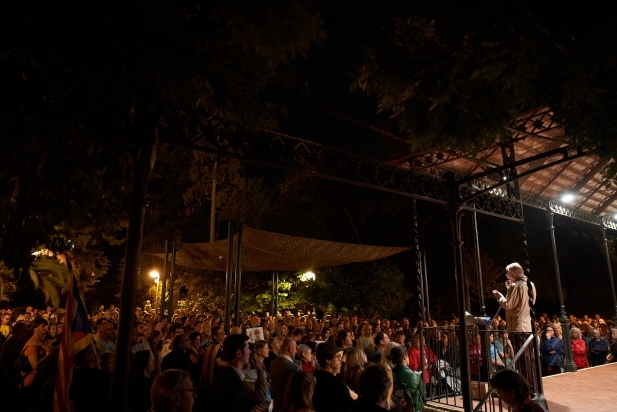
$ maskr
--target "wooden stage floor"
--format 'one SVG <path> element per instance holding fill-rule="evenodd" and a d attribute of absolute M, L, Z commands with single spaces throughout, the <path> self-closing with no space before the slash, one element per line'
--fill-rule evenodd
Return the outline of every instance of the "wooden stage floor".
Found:
<path fill-rule="evenodd" d="M 548 403 L 550 412 L 617 412 L 617 402 L 614 398 L 613 393 L 617 378 L 617 363 L 580 370 L 575 373 L 565 373 L 543 378 L 544 393 Z M 445 398 L 438 402 L 428 402 L 426 411 L 462 411 L 462 396 Z M 498 399 L 491 399 L 486 403 L 493 403 L 493 406 L 487 405 L 482 409 L 486 411 L 507 412 L 507 407 L 500 408 Z M 473 407 L 477 406 L 478 401 L 474 400 Z"/>
<path fill-rule="evenodd" d="M 582 412 L 586 411 L 601 412 L 612 412 L 617 411 L 617 404 L 613 395 L 617 377 L 617 362 L 612 364 L 579 370 L 575 373 L 566 373 L 543 378 L 544 393 L 548 403 L 550 412 Z"/>

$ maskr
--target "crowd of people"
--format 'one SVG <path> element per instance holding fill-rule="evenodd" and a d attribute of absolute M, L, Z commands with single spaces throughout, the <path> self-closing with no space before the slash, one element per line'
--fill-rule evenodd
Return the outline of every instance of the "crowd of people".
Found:
<path fill-rule="evenodd" d="M 219 411 L 336 411 L 423 410 L 428 387 L 435 383 L 432 374 L 438 357 L 453 359 L 458 356 L 456 328 L 458 321 L 427 322 L 423 341 L 407 317 L 400 320 L 361 319 L 357 316 L 315 318 L 315 314 L 248 314 L 225 334 L 223 309 L 211 311 L 176 310 L 170 321 L 158 317 L 147 301 L 143 308 L 136 308 L 128 389 L 128 410 L 137 412 L 178 410 Z M 59 342 L 63 331 L 63 310 L 40 310 L 29 306 L 17 313 L 9 309 L 2 310 L 0 330 L 0 394 L 5 401 L 12 399 L 18 410 L 50 410 Z M 93 331 L 94 344 L 77 354 L 70 397 L 76 411 L 105 410 L 113 371 L 118 309 L 111 305 L 106 308 L 101 306 L 89 316 Z M 570 317 L 574 361 L 579 368 L 598 365 L 617 360 L 617 332 L 612 321 L 604 321 L 597 314 L 595 319 Z M 561 372 L 564 354 L 560 324 L 544 314 L 537 320 L 543 373 L 547 375 Z M 507 324 L 498 315 L 492 324 L 491 355 L 496 370 L 505 368 L 514 351 L 508 341 Z M 481 351 L 474 352 L 480 343 L 471 339 L 472 376 L 481 381 L 480 370 L 474 370 L 474 357 L 481 359 Z M 249 339 L 246 329 L 261 328 L 263 339 Z"/>

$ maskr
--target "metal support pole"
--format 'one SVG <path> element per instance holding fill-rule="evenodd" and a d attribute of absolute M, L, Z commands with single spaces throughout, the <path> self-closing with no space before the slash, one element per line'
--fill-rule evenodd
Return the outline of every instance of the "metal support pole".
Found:
<path fill-rule="evenodd" d="M 473 211 L 472 216 L 473 229 L 474 241 L 474 246 L 476 258 L 476 266 L 478 286 L 478 290 L 480 309 L 480 316 L 486 316 L 486 309 L 484 301 L 483 281 L 482 277 L 481 258 L 479 240 L 477 222 L 477 215 L 475 211 Z"/>
<path fill-rule="evenodd" d="M 615 309 L 614 320 L 617 325 L 617 298 L 611 264 L 610 256 L 607 239 L 606 234 L 606 228 L 602 226 L 602 234 L 606 257 L 609 276 L 610 285 L 613 298 L 613 302 Z"/>
<path fill-rule="evenodd" d="M 272 284 L 271 303 L 271 316 L 275 317 L 276 314 L 275 309 L 275 302 L 276 286 L 275 271 L 272 271 Z"/>
<path fill-rule="evenodd" d="M 233 266 L 233 246 L 234 242 L 233 235 L 234 237 L 233 222 L 229 220 L 228 225 L 228 247 L 227 258 L 226 281 L 225 316 L 224 329 L 226 334 L 229 334 L 230 324 L 231 293 L 232 276 L 233 276 L 232 270 Z"/>
<path fill-rule="evenodd" d="M 169 298 L 168 322 L 172 321 L 174 313 L 175 301 L 175 290 L 174 286 L 175 278 L 175 273 L 176 251 L 176 243 L 175 239 L 172 243 L 172 256 L 170 272 L 170 287 L 169 292 L 170 300 Z"/>
<path fill-rule="evenodd" d="M 425 294 L 426 320 L 429 321 L 431 320 L 430 309 L 429 293 L 428 280 L 427 268 L 426 259 L 426 252 L 422 252 L 422 257 L 423 272 L 424 280 Z"/>
<path fill-rule="evenodd" d="M 154 166 L 158 144 L 158 132 L 156 126 L 151 134 L 143 144 L 136 160 L 133 179 L 133 186 L 126 243 L 120 302 L 120 309 L 118 328 L 118 338 L 116 343 L 114 372 L 111 383 L 109 406 L 109 411 L 124 411 L 126 407 L 129 363 L 130 359 L 134 324 L 134 315 L 140 268 L 140 262 L 146 205 L 146 196 L 148 177 Z"/>
<path fill-rule="evenodd" d="M 465 284 L 463 270 L 463 260 L 461 230 L 461 221 L 463 213 L 460 207 L 456 207 L 451 210 L 450 215 L 455 256 L 455 269 L 457 276 L 457 280 L 459 297 L 458 301 L 459 311 L 459 349 L 461 386 L 463 398 L 463 406 L 465 411 L 473 411 L 470 382 L 471 382 L 469 346 L 465 318 L 466 307 L 465 304 Z"/>
<path fill-rule="evenodd" d="M 414 247 L 413 251 L 415 263 L 416 281 L 416 289 L 418 301 L 418 328 L 420 348 L 420 370 L 423 377 L 425 363 L 423 354 L 427 352 L 424 346 L 424 315 L 425 311 L 424 302 L 424 296 L 423 279 L 421 257 L 421 253 L 419 243 L 419 234 L 416 203 L 416 199 L 412 199 L 412 221 L 414 237 Z M 428 397 L 432 396 L 431 392 L 426 394 Z"/>
<path fill-rule="evenodd" d="M 160 315 L 159 319 L 162 320 L 165 316 L 164 311 L 165 313 L 165 304 L 166 288 L 167 276 L 166 276 L 168 260 L 168 242 L 166 239 L 164 246 L 164 253 L 165 255 L 163 268 L 160 281 L 161 283 L 161 288 L 160 311 Z"/>
<path fill-rule="evenodd" d="M 277 269 L 276 274 L 276 291 L 275 310 L 275 316 L 277 312 L 278 314 L 279 308 L 279 272 Z"/>
<path fill-rule="evenodd" d="M 549 223 L 549 227 L 554 265 L 557 285 L 557 289 L 560 306 L 560 320 L 562 331 L 562 337 L 565 353 L 566 361 L 564 365 L 564 370 L 567 372 L 576 372 L 577 370 L 576 366 L 573 360 L 573 356 L 572 347 L 570 341 L 570 336 L 569 321 L 566 315 L 565 306 L 563 301 L 563 297 L 560 274 L 556 245 L 553 220 L 554 215 L 552 211 L 548 211 L 547 216 Z"/>
<path fill-rule="evenodd" d="M 242 239 L 243 223 L 239 223 L 238 226 L 237 252 L 236 261 L 236 283 L 235 306 L 235 326 L 241 326 L 240 317 L 240 309 L 241 287 L 241 280 L 242 272 L 241 268 L 242 262 Z"/>

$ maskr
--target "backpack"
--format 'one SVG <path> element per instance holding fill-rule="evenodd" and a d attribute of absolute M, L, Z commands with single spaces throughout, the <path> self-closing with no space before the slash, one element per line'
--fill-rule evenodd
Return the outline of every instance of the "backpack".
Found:
<path fill-rule="evenodd" d="M 405 405 L 403 408 L 404 411 L 409 411 L 414 412 L 414 405 L 410 391 L 405 383 L 399 383 L 395 380 L 393 380 L 394 386 L 393 396 L 397 397 L 401 404 L 401 406 Z"/>

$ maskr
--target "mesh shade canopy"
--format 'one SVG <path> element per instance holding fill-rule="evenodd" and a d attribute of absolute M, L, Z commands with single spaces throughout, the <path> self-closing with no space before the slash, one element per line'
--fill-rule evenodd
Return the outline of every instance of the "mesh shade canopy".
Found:
<path fill-rule="evenodd" d="M 273 270 L 290 271 L 303 271 L 316 268 L 342 265 L 350 263 L 371 261 L 381 259 L 409 249 L 405 247 L 368 246 L 311 239 L 253 229 L 245 226 L 243 231 L 242 248 L 242 271 L 269 271 Z M 227 266 L 227 259 L 228 241 L 226 239 L 213 242 L 201 243 L 184 243 L 176 255 L 176 265 L 215 271 L 225 271 Z M 234 235 L 234 249 L 233 264 L 236 265 L 237 235 Z M 164 258 L 164 254 L 154 254 L 158 257 Z"/>

